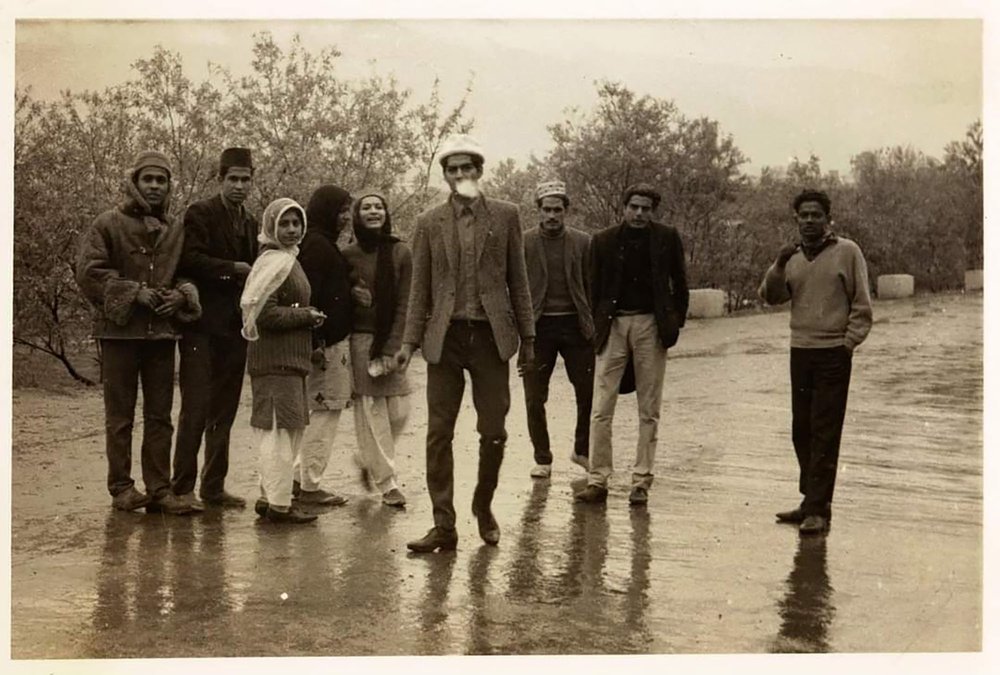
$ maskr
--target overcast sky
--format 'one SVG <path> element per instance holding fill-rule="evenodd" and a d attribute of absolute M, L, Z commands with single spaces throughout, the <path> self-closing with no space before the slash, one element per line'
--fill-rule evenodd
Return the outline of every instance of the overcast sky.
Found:
<path fill-rule="evenodd" d="M 715 118 L 751 161 L 746 170 L 756 174 L 763 165 L 785 165 L 792 157 L 820 156 L 823 168 L 849 172 L 851 156 L 863 150 L 903 143 L 939 157 L 946 142 L 960 139 L 969 124 L 982 116 L 981 22 L 974 20 L 823 20 L 789 21 L 647 20 L 499 21 L 156 21 L 150 22 L 18 21 L 15 29 L 16 85 L 30 85 L 38 98 L 52 99 L 63 89 L 99 89 L 131 78 L 130 63 L 151 54 L 154 43 L 182 54 L 188 76 L 197 81 L 208 77 L 208 61 L 224 66 L 237 75 L 249 72 L 251 37 L 255 31 L 270 30 L 282 46 L 297 32 L 311 51 L 335 45 L 343 54 L 339 61 L 340 75 L 393 74 L 421 100 L 436 77 L 440 78 L 446 103 L 456 103 L 470 77 L 474 80 L 469 110 L 476 121 L 475 131 L 492 161 L 511 156 L 522 163 L 533 153 L 542 157 L 551 145 L 546 126 L 564 119 L 567 107 L 591 108 L 596 102 L 595 80 L 617 80 L 640 93 L 674 100 L 683 115 Z"/>

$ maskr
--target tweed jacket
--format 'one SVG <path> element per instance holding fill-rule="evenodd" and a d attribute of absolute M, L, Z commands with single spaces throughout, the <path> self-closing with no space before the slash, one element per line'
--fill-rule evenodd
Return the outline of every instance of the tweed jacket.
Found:
<path fill-rule="evenodd" d="M 654 314 L 661 343 L 665 349 L 674 345 L 685 322 L 689 301 L 683 246 L 677 230 L 673 226 L 652 222 L 650 227 L 650 253 Z M 622 279 L 624 256 L 624 236 L 626 223 L 603 229 L 593 236 L 591 246 L 591 301 L 594 315 L 595 331 L 594 345 L 597 351 L 602 350 L 609 336 L 611 324 L 616 314 Z"/>
<path fill-rule="evenodd" d="M 564 227 L 565 255 L 565 276 L 568 283 L 570 295 L 576 308 L 579 325 L 582 335 L 590 341 L 594 335 L 594 325 L 589 296 L 590 272 L 589 252 L 591 239 L 590 235 L 574 228 Z M 548 286 L 548 273 L 541 228 L 537 225 L 524 233 L 525 256 L 535 321 L 541 317 L 545 305 Z"/>
<path fill-rule="evenodd" d="M 534 338 L 534 318 L 525 263 L 522 232 L 517 206 L 505 201 L 482 197 L 485 215 L 476 222 L 475 247 L 480 298 L 492 330 L 500 358 L 507 361 L 518 349 L 519 339 Z M 433 364 L 440 361 L 445 336 L 455 308 L 460 252 L 454 211 L 450 200 L 424 212 L 418 218 L 412 242 L 412 276 L 403 343 L 421 346 L 425 360 Z"/>
<path fill-rule="evenodd" d="M 211 198 L 192 203 L 184 213 L 184 247 L 178 272 L 186 278 L 192 279 L 199 288 L 203 310 L 202 318 L 186 327 L 187 330 L 218 335 L 239 335 L 242 324 L 239 302 L 242 291 L 242 281 L 235 275 L 234 262 L 241 261 L 252 265 L 258 253 L 257 235 L 259 228 L 256 220 L 247 212 L 238 228 L 231 227 L 230 217 L 219 193 Z"/>

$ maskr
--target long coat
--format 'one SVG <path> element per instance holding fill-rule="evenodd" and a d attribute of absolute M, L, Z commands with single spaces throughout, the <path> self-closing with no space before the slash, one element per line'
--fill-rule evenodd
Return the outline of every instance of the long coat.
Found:
<path fill-rule="evenodd" d="M 475 235 L 476 271 L 481 301 L 491 327 L 500 358 L 507 361 L 518 350 L 519 338 L 534 338 L 534 318 L 525 263 L 522 232 L 517 207 L 512 203 L 483 197 L 484 216 L 477 218 Z M 412 244 L 412 278 L 403 343 L 421 346 L 425 360 L 433 364 L 440 361 L 445 336 L 455 308 L 460 248 L 453 207 L 449 200 L 422 213 L 418 218 Z"/>
<path fill-rule="evenodd" d="M 192 203 L 184 214 L 184 245 L 179 267 L 179 274 L 195 282 L 200 292 L 203 314 L 200 320 L 186 326 L 186 330 L 217 335 L 238 335 L 242 326 L 239 302 L 242 291 L 242 279 L 235 274 L 234 262 L 241 261 L 252 265 L 258 253 L 257 233 L 259 229 L 257 221 L 247 212 L 241 222 L 234 228 L 220 194 L 211 198 Z"/>

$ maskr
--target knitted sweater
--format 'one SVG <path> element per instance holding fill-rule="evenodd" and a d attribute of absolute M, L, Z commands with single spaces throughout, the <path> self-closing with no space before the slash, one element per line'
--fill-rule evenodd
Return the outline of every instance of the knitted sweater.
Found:
<path fill-rule="evenodd" d="M 250 343 L 248 350 L 248 371 L 251 376 L 270 375 L 306 375 L 311 371 L 312 331 L 313 321 L 307 308 L 310 298 L 311 290 L 308 279 L 297 260 L 285 281 L 267 300 L 257 319 L 257 324 L 260 335 L 259 339 Z"/>
<path fill-rule="evenodd" d="M 396 282 L 396 309 L 390 333 L 382 351 L 383 355 L 394 355 L 401 346 L 411 282 L 412 264 L 412 255 L 408 245 L 398 241 L 393 247 L 392 258 Z M 345 248 L 344 255 L 352 269 L 352 277 L 365 283 L 374 296 L 377 255 L 377 251 L 366 252 L 355 243 Z M 376 312 L 374 303 L 369 307 L 364 307 L 354 302 L 353 309 L 352 332 L 375 333 L 376 327 Z"/>
<path fill-rule="evenodd" d="M 760 297 L 768 304 L 775 305 L 791 300 L 791 346 L 795 348 L 822 348 L 845 346 L 852 350 L 866 339 L 872 324 L 872 311 L 866 262 L 859 247 L 852 241 L 838 236 L 836 242 L 826 247 L 810 262 L 800 249 L 791 257 L 783 268 L 773 264 L 767 271 L 759 290 Z"/>

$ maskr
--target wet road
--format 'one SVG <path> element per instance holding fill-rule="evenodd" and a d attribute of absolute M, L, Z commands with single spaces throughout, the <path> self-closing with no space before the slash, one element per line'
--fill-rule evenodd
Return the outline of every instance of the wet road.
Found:
<path fill-rule="evenodd" d="M 495 507 L 503 532 L 499 548 L 481 545 L 469 509 L 475 472 L 474 416 L 467 402 L 455 437 L 459 551 L 420 556 L 406 553 L 405 543 L 430 527 L 430 507 L 423 484 L 424 401 L 421 390 L 399 450 L 399 469 L 410 503 L 406 511 L 390 510 L 358 487 L 348 456 L 353 444 L 350 414 L 343 418 L 328 483 L 351 496 L 349 505 L 325 512 L 313 526 L 283 527 L 257 521 L 251 511 L 211 511 L 192 517 L 113 513 L 104 490 L 100 395 L 65 396 L 34 391 L 14 392 L 11 655 L 16 659 L 205 656 L 463 654 L 719 653 L 906 651 L 959 651 L 980 649 L 982 597 L 982 297 L 940 296 L 877 304 L 873 336 L 856 354 L 832 530 L 827 537 L 800 539 L 793 527 L 773 524 L 773 512 L 797 503 L 794 455 L 788 438 L 787 313 L 692 323 L 668 362 L 656 479 L 648 509 L 628 509 L 627 486 L 617 475 L 607 506 L 573 505 L 570 494 L 584 484 L 583 472 L 568 461 L 574 415 L 571 389 L 559 365 L 549 405 L 556 462 L 551 481 L 533 481 L 520 384 L 513 385 L 508 448 Z M 230 488 L 248 497 L 255 496 L 254 459 L 244 405 L 235 429 Z M 633 397 L 624 397 L 616 421 L 616 466 L 627 469 L 634 451 L 636 421 Z M 419 358 L 412 373 L 418 387 L 425 381 Z"/>

